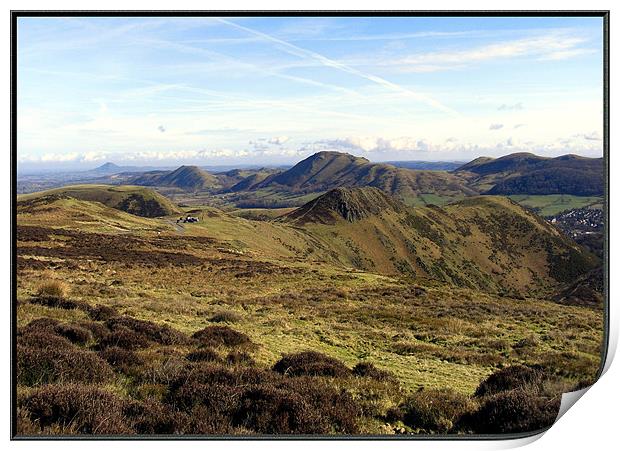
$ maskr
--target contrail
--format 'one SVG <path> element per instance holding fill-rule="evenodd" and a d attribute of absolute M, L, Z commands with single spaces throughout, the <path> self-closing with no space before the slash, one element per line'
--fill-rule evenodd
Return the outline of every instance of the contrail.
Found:
<path fill-rule="evenodd" d="M 284 47 L 285 51 L 293 55 L 304 58 L 311 58 L 321 63 L 327 67 L 331 67 L 350 74 L 355 75 L 373 82 L 382 86 L 399 92 L 414 98 L 438 110 L 455 116 L 459 116 L 458 112 L 444 105 L 438 101 L 428 96 L 410 90 L 380 77 L 362 72 L 350 66 L 331 59 L 312 51 L 297 46 L 267 34 L 238 24 L 221 18 L 215 18 L 215 20 L 233 27 L 255 35 Z"/>

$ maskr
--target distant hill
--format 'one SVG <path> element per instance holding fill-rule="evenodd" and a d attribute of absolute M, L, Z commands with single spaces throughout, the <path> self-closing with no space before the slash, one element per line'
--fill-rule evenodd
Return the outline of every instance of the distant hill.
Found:
<path fill-rule="evenodd" d="M 138 216 L 147 217 L 159 217 L 179 213 L 179 209 L 166 198 L 152 190 L 141 187 L 131 186 L 87 185 L 75 185 L 19 196 L 18 200 L 18 210 L 25 211 L 31 208 L 60 199 L 69 198 L 90 202 L 97 202 L 109 207 Z"/>
<path fill-rule="evenodd" d="M 344 153 L 327 151 L 317 153 L 307 158 L 286 171 L 270 176 L 250 189 L 267 189 L 297 193 L 305 193 L 322 192 L 338 187 L 362 187 L 369 186 L 378 188 L 385 192 L 403 197 L 409 197 L 421 193 L 433 193 L 445 195 L 474 195 L 475 191 L 465 186 L 462 179 L 455 175 L 443 172 L 431 171 L 415 171 L 397 167 L 387 164 L 371 163 L 367 159 Z"/>
<path fill-rule="evenodd" d="M 249 189 L 269 176 L 281 172 L 281 170 L 269 168 L 261 168 L 257 169 L 236 169 L 215 174 L 223 190 L 227 190 L 231 192 L 235 192 Z"/>
<path fill-rule="evenodd" d="M 486 157 L 478 158 L 456 169 L 454 173 L 467 178 L 470 187 L 486 194 L 511 195 L 522 194 L 537 195 L 560 194 L 568 194 L 582 196 L 599 196 L 604 194 L 604 162 L 602 158 L 589 158 L 572 155 L 566 155 L 555 158 L 540 157 L 530 153 L 517 153 L 494 159 Z"/>
<path fill-rule="evenodd" d="M 193 191 L 216 187 L 219 183 L 217 177 L 203 170 L 196 166 L 182 166 L 172 171 L 151 171 L 131 178 L 127 183 L 143 186 L 158 186 L 175 187 L 189 191 Z"/>
<path fill-rule="evenodd" d="M 442 207 L 408 207 L 385 193 L 373 188 L 349 189 L 338 188 L 323 195 L 279 219 L 305 229 L 314 236 L 322 237 L 326 248 L 342 262 L 363 270 L 402 274 L 444 281 L 460 286 L 508 292 L 517 296 L 567 284 L 598 265 L 598 260 L 541 218 L 506 198 L 495 196 L 476 196 Z"/>

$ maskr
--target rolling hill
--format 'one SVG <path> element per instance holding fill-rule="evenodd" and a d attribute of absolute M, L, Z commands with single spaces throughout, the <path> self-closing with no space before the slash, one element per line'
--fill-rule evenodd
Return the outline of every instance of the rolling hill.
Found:
<path fill-rule="evenodd" d="M 506 290 L 517 293 L 530 293 L 569 282 L 596 266 L 597 260 L 539 217 L 506 198 L 494 196 L 471 197 L 441 208 L 435 206 L 411 208 L 374 188 L 345 189 L 340 187 L 321 196 L 280 219 L 306 229 L 313 235 L 328 241 L 327 245 L 341 262 L 363 270 L 433 279 L 461 286 L 486 290 Z"/>
<path fill-rule="evenodd" d="M 74 199 L 80 201 L 100 203 L 108 207 L 138 216 L 147 217 L 159 217 L 179 213 L 179 209 L 166 198 L 152 190 L 136 186 L 83 185 L 75 185 L 19 196 L 17 204 L 18 211 L 24 212 L 33 211 L 38 207 L 63 199 Z"/>
<path fill-rule="evenodd" d="M 602 158 L 588 158 L 575 155 L 565 155 L 554 158 L 541 157 L 528 153 L 517 153 L 498 158 L 481 157 L 456 169 L 453 173 L 467 178 L 470 187 L 486 194 L 507 195 L 527 194 L 534 195 L 567 194 L 582 196 L 600 196 L 604 194 L 604 162 Z"/>
<path fill-rule="evenodd" d="M 251 190 L 266 189 L 285 192 L 302 193 L 322 192 L 339 187 L 346 187 L 350 188 L 370 186 L 378 188 L 385 192 L 405 198 L 422 193 L 433 193 L 441 195 L 475 195 L 475 191 L 465 186 L 462 179 L 458 176 L 446 172 L 432 171 L 415 171 L 386 164 L 372 163 L 367 159 L 344 153 L 327 151 L 317 153 L 300 162 L 288 170 L 268 177 L 261 182 L 252 186 Z"/>
<path fill-rule="evenodd" d="M 133 184 L 143 186 L 175 187 L 188 191 L 195 191 L 212 188 L 219 186 L 219 182 L 217 177 L 195 166 L 182 166 L 172 171 L 151 171 L 131 178 L 127 182 Z"/>

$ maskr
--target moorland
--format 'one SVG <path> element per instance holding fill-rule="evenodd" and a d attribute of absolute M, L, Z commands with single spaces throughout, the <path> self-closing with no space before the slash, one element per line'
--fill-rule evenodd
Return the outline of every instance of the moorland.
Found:
<path fill-rule="evenodd" d="M 561 393 L 592 384 L 598 373 L 603 343 L 603 213 L 604 161 L 573 156 L 546 158 L 521 153 L 495 159 L 481 158 L 449 170 L 412 169 L 335 152 L 320 152 L 289 168 L 257 168 L 210 172 L 192 165 L 170 170 L 128 170 L 112 165 L 67 179 L 29 180 L 16 200 L 17 321 L 16 352 L 18 433 L 22 435 L 133 434 L 455 434 L 527 432 L 550 426 L 557 415 Z"/>

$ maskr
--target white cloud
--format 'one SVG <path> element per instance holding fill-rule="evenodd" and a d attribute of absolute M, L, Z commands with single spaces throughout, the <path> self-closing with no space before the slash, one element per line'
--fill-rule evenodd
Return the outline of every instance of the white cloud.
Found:
<path fill-rule="evenodd" d="M 489 130 L 498 130 L 503 128 L 505 126 L 502 124 L 498 123 L 494 123 L 489 126 Z"/>

